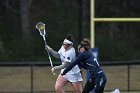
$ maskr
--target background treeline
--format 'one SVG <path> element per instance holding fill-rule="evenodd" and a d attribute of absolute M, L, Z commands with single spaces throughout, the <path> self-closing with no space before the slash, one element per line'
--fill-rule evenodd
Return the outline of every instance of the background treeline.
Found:
<path fill-rule="evenodd" d="M 55 50 L 59 50 L 60 46 L 61 46 L 64 39 L 68 33 L 72 34 L 75 38 L 75 43 L 74 48 L 75 46 L 77 50 L 77 45 L 81 39 L 85 37 L 90 38 L 90 0 L 0 0 L 0 62 L 7 61 L 48 61 L 47 53 L 44 48 L 44 43 L 41 36 L 35 27 L 36 23 L 40 21 L 46 23 L 46 29 L 48 33 L 47 41 L 50 46 Z M 140 22 L 120 22 L 122 23 L 116 22 L 98 22 L 100 23 L 95 23 L 96 27 L 95 36 L 95 46 L 99 48 L 99 58 L 101 61 L 124 60 L 140 60 L 140 36 L 139 38 L 140 32 Z M 140 12 L 139 3 L 140 1 L 136 0 L 99 0 L 95 0 L 95 17 L 140 17 Z M 53 59 L 54 62 L 57 59 Z"/>

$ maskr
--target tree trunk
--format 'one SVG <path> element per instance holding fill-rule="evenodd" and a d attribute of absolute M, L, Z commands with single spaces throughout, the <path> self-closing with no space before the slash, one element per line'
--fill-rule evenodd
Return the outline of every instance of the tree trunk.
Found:
<path fill-rule="evenodd" d="M 29 13 L 29 9 L 31 1 L 32 0 L 20 0 L 20 9 L 22 13 L 21 16 L 21 26 L 23 34 L 23 36 L 30 37 L 30 26 Z"/>

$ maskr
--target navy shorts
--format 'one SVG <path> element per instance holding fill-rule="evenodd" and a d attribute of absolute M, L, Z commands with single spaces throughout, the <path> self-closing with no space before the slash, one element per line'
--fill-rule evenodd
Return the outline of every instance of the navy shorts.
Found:
<path fill-rule="evenodd" d="M 82 93 L 88 93 L 92 90 L 95 90 L 91 93 L 103 93 L 105 85 L 107 81 L 106 77 L 104 73 L 100 73 L 99 75 L 95 77 L 88 80 L 84 88 Z"/>

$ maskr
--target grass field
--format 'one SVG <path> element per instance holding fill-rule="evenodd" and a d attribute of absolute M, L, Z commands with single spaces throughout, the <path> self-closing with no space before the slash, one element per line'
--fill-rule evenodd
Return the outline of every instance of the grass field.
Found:
<path fill-rule="evenodd" d="M 0 67 L 0 92 L 1 93 L 1 91 L 30 91 L 31 89 L 31 68 L 29 67 Z M 126 90 L 128 89 L 127 84 L 128 84 L 127 71 L 127 67 L 125 66 L 106 66 L 104 67 L 103 67 L 107 75 L 108 80 L 106 85 L 105 90 L 113 90 L 117 88 L 118 88 L 121 90 Z M 57 75 L 53 76 L 50 70 L 50 67 L 34 67 L 33 71 L 33 90 L 35 91 L 54 91 L 54 87 L 55 81 L 59 72 L 56 72 Z M 140 66 L 131 66 L 130 73 L 130 90 L 140 90 L 140 74 L 139 76 L 140 70 Z M 72 88 L 70 84 L 69 84 L 64 88 L 68 91 L 72 91 Z M 140 92 L 120 92 L 123 93 L 140 93 Z M 83 76 L 86 76 L 85 75 L 85 71 L 83 71 Z M 85 82 L 85 81 L 83 83 L 84 86 Z M 110 92 L 106 92 L 104 93 L 108 93 Z M 84 77 L 84 81 L 85 80 L 85 77 Z M 47 92 L 49 93 L 51 92 Z"/>

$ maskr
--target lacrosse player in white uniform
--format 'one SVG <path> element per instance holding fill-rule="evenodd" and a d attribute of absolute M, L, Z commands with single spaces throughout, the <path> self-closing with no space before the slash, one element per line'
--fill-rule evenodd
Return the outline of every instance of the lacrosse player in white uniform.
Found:
<path fill-rule="evenodd" d="M 59 51 L 57 52 L 53 50 L 53 49 L 48 46 L 45 47 L 45 49 L 49 49 L 48 50 L 54 57 L 62 59 L 61 60 L 62 64 L 58 66 L 54 66 L 52 69 L 53 74 L 55 70 L 61 69 L 61 71 L 60 74 L 61 74 L 62 71 L 63 73 L 63 71 L 70 63 L 74 61 L 76 56 L 75 51 L 75 49 L 73 47 L 73 38 L 71 34 L 70 34 L 68 35 L 67 36 L 65 40 L 64 38 L 63 44 Z M 64 86 L 69 82 L 70 82 L 73 88 L 74 92 L 75 93 L 82 93 L 82 83 L 81 83 L 83 80 L 81 75 L 80 70 L 77 64 L 74 68 L 73 68 L 65 75 L 64 76 L 60 75 L 58 77 L 56 81 L 55 87 L 55 91 L 58 93 L 65 93 L 64 90 Z"/>

